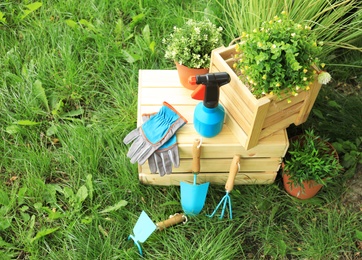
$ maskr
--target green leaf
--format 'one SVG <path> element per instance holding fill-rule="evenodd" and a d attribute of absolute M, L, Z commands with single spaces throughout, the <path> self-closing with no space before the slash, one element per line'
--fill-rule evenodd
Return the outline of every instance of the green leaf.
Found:
<path fill-rule="evenodd" d="M 314 115 L 321 119 L 324 119 L 324 115 L 323 114 L 320 110 L 316 109 L 313 109 L 312 111 Z"/>
<path fill-rule="evenodd" d="M 145 15 L 146 14 L 141 13 L 137 15 L 132 17 L 132 24 L 131 22 L 130 26 L 134 26 L 135 25 L 144 19 Z"/>
<path fill-rule="evenodd" d="M 4 231 L 5 230 L 11 226 L 11 221 L 7 218 L 2 217 L 0 220 L 0 231 Z"/>
<path fill-rule="evenodd" d="M 0 22 L 4 24 L 7 24 L 6 18 L 5 18 L 3 13 L 0 11 Z"/>
<path fill-rule="evenodd" d="M 123 200 L 122 200 L 117 203 L 115 205 L 106 207 L 104 210 L 100 211 L 100 213 L 106 213 L 114 211 L 120 209 L 120 208 L 125 206 L 129 203 L 127 201 Z"/>
<path fill-rule="evenodd" d="M 61 118 L 72 117 L 78 116 L 83 114 L 84 112 L 85 111 L 81 108 L 79 109 L 70 111 L 66 113 L 60 115 Z"/>
<path fill-rule="evenodd" d="M 283 256 L 287 255 L 286 254 L 287 246 L 285 242 L 283 241 L 285 240 L 280 240 L 279 243 L 280 254 Z"/>
<path fill-rule="evenodd" d="M 87 190 L 86 186 L 82 185 L 77 192 L 76 196 L 78 203 L 82 203 L 88 196 L 88 188 Z"/>
<path fill-rule="evenodd" d="M 24 9 L 23 14 L 21 17 L 22 20 L 30 14 L 37 10 L 38 9 L 42 6 L 42 3 L 40 2 L 36 2 L 32 3 L 24 6 L 29 10 L 25 10 Z"/>
<path fill-rule="evenodd" d="M 155 45 L 156 45 L 155 41 L 152 41 L 149 45 L 149 47 L 153 54 L 155 51 Z"/>
<path fill-rule="evenodd" d="M 341 109 L 341 107 L 337 102 L 333 100 L 329 100 L 328 103 L 329 106 L 334 108 Z"/>
<path fill-rule="evenodd" d="M 141 56 L 134 53 L 132 53 L 132 54 L 126 51 L 127 50 L 122 50 L 122 54 L 125 56 L 125 60 L 129 63 L 131 64 L 141 59 Z"/>
<path fill-rule="evenodd" d="M 144 40 L 148 43 L 150 43 L 151 39 L 150 41 L 150 29 L 148 24 L 145 24 L 147 25 L 143 28 L 142 33 Z"/>
<path fill-rule="evenodd" d="M 64 22 L 70 27 L 74 29 L 79 27 L 79 25 L 77 24 L 78 23 L 70 19 L 69 19 Z"/>
<path fill-rule="evenodd" d="M 7 193 L 1 189 L 0 190 L 0 205 L 8 206 L 10 202 L 10 201 L 9 197 Z"/>
<path fill-rule="evenodd" d="M 13 135 L 19 132 L 21 129 L 18 125 L 11 125 L 5 128 L 7 129 L 5 131 L 10 134 Z"/>
<path fill-rule="evenodd" d="M 121 35 L 123 31 L 123 27 L 124 27 L 123 21 L 122 19 L 118 19 L 115 26 L 115 32 L 117 35 Z"/>
<path fill-rule="evenodd" d="M 362 241 L 362 231 L 356 230 L 356 237 L 357 239 Z"/>
<path fill-rule="evenodd" d="M 179 201 L 169 201 L 167 202 L 166 202 L 160 205 L 160 207 L 173 206 L 179 205 Z"/>
<path fill-rule="evenodd" d="M 32 243 L 37 240 L 50 234 L 53 233 L 59 229 L 59 227 L 55 228 L 50 228 L 44 229 L 38 232 L 35 237 L 31 240 L 31 244 Z"/>
<path fill-rule="evenodd" d="M 91 201 L 93 200 L 93 193 L 94 189 L 93 186 L 92 175 L 90 174 L 89 173 L 86 177 L 86 185 L 88 189 L 89 196 Z"/>
<path fill-rule="evenodd" d="M 55 135 L 58 131 L 57 126 L 55 125 L 53 125 L 49 127 L 46 132 L 46 135 L 49 136 Z"/>
<path fill-rule="evenodd" d="M 64 187 L 63 192 L 65 197 L 68 198 L 72 199 L 74 197 L 74 193 L 72 189 L 68 187 Z"/>
<path fill-rule="evenodd" d="M 20 120 L 15 122 L 14 123 L 14 124 L 26 126 L 31 126 L 40 124 L 40 122 L 37 122 L 29 120 Z"/>
<path fill-rule="evenodd" d="M 82 25 L 86 26 L 88 30 L 95 32 L 97 32 L 97 30 L 95 26 L 90 22 L 84 19 L 79 20 L 79 23 Z"/>
<path fill-rule="evenodd" d="M 38 80 L 36 80 L 33 85 L 33 89 L 36 96 L 36 98 L 37 98 L 42 102 L 45 107 L 48 113 L 50 110 L 47 97 L 45 91 L 45 90 L 42 86 L 42 82 Z"/>
<path fill-rule="evenodd" d="M 23 187 L 19 189 L 18 194 L 18 205 L 20 205 L 24 204 L 24 200 L 26 191 L 27 191 L 27 187 Z"/>

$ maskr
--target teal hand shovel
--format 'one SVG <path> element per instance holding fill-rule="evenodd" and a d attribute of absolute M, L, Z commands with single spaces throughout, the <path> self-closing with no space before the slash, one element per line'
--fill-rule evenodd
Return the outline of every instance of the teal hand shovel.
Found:
<path fill-rule="evenodd" d="M 184 222 L 184 224 L 187 220 L 186 216 L 183 214 L 176 213 L 176 214 L 170 216 L 169 219 L 159 222 L 155 224 L 153 222 L 144 210 L 142 212 L 133 229 L 133 234 L 129 235 L 128 240 L 132 239 L 137 247 L 141 256 L 143 256 L 142 248 L 141 247 L 140 243 L 141 243 L 145 242 L 150 235 L 157 229 L 157 230 L 161 231 L 169 227 L 179 223 Z"/>
<path fill-rule="evenodd" d="M 194 216 L 200 213 L 204 206 L 209 185 L 209 182 L 197 185 L 197 176 L 200 171 L 200 163 L 201 145 L 201 141 L 198 139 L 196 139 L 193 144 L 192 153 L 193 157 L 192 166 L 192 171 L 194 175 L 193 184 L 186 183 L 184 182 L 180 182 L 181 196 L 181 204 L 182 208 L 186 215 Z"/>

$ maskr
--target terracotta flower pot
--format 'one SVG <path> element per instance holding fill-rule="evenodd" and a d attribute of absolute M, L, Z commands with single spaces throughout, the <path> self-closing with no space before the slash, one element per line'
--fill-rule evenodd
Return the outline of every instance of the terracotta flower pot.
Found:
<path fill-rule="evenodd" d="M 297 187 L 290 183 L 288 174 L 284 173 L 283 176 L 283 182 L 285 190 L 291 195 L 297 198 L 302 199 L 308 199 L 314 197 L 319 191 L 323 186 L 324 185 L 318 184 L 312 180 L 303 182 L 303 186 L 297 186 Z"/>
<path fill-rule="evenodd" d="M 209 69 L 207 68 L 196 69 L 194 68 L 189 68 L 176 62 L 175 62 L 179 77 L 181 84 L 186 88 L 191 90 L 195 90 L 197 87 L 197 85 L 191 85 L 188 81 L 189 77 L 192 76 L 205 74 L 209 72 Z"/>

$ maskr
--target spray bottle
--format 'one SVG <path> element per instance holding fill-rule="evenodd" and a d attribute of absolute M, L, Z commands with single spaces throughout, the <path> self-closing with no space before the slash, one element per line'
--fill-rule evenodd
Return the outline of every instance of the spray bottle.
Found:
<path fill-rule="evenodd" d="M 195 129 L 201 136 L 209 138 L 215 136 L 221 132 L 223 126 L 225 114 L 224 108 L 219 103 L 219 88 L 224 85 L 230 82 L 230 77 L 228 73 L 224 72 L 220 72 L 216 73 L 210 73 L 202 75 L 197 75 L 189 78 L 190 84 L 201 84 L 191 95 L 193 99 L 204 100 L 195 107 L 194 114 L 194 125 Z"/>

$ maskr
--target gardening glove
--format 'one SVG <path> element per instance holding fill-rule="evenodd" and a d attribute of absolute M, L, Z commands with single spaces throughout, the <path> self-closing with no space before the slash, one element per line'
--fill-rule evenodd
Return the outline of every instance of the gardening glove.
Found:
<path fill-rule="evenodd" d="M 126 156 L 131 159 L 131 163 L 137 162 L 141 165 L 159 148 L 164 144 L 174 135 L 177 130 L 187 123 L 187 120 L 174 109 L 171 105 L 166 102 L 163 102 L 163 105 L 157 114 L 144 123 L 139 127 L 133 130 L 124 138 L 123 143 L 128 144 L 133 141 L 133 142 Z"/>
<path fill-rule="evenodd" d="M 159 173 L 161 177 L 167 174 L 172 174 L 172 165 L 177 168 L 179 167 L 179 155 L 177 142 L 175 133 L 170 139 L 157 150 L 148 158 L 148 162 L 150 169 L 151 173 Z M 142 114 L 143 123 L 147 121 L 156 114 Z"/>

